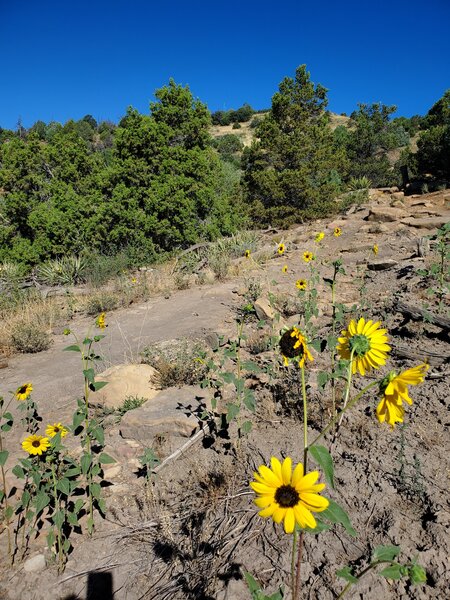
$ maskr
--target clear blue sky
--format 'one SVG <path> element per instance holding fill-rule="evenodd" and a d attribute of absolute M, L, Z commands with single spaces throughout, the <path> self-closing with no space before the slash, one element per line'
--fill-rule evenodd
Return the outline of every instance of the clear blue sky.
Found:
<path fill-rule="evenodd" d="M 64 121 L 91 113 L 97 120 L 110 119 L 117 122 L 130 104 L 146 114 L 154 90 L 166 84 L 171 76 L 178 83 L 189 84 L 191 91 L 212 110 L 237 108 L 247 101 L 255 108 L 269 107 L 272 96 L 285 76 L 293 76 L 298 65 L 306 63 L 312 80 L 329 88 L 329 108 L 336 113 L 353 112 L 358 102 L 396 104 L 400 115 L 424 114 L 450 85 L 450 0 L 309 0 L 285 1 L 127 0 L 0 0 L 0 127 L 15 128 L 19 115 L 27 128 L 38 119 Z"/>

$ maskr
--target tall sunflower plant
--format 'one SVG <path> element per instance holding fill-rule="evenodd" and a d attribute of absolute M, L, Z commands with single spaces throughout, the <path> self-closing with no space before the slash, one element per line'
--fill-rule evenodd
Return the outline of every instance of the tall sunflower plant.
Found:
<path fill-rule="evenodd" d="M 429 367 L 425 363 L 399 373 L 391 371 L 385 376 L 369 383 L 351 398 L 352 377 L 365 377 L 386 364 L 390 349 L 387 330 L 381 327 L 381 323 L 361 318 L 357 321 L 351 320 L 337 339 L 336 350 L 340 362 L 346 365 L 346 385 L 340 411 L 333 415 L 322 431 L 310 442 L 308 438 L 308 405 L 305 370 L 314 360 L 307 337 L 298 325 L 282 331 L 279 346 L 285 367 L 294 362 L 301 370 L 301 400 L 303 408 L 303 460 L 293 468 L 292 459 L 287 456 L 282 462 L 274 455 L 270 460 L 270 467 L 262 464 L 255 473 L 250 486 L 256 495 L 254 502 L 259 510 L 259 516 L 272 519 L 276 524 L 283 524 L 285 533 L 293 535 L 290 584 L 293 600 L 300 598 L 301 584 L 301 572 L 304 538 L 307 533 L 319 534 L 340 523 L 352 537 L 358 536 L 341 505 L 321 494 L 326 486 L 334 490 L 334 468 L 332 456 L 326 447 L 318 443 L 331 429 L 335 430 L 340 426 L 345 415 L 367 391 L 377 386 L 378 401 L 375 413 L 380 424 L 388 424 L 393 428 L 404 420 L 405 412 L 404 404 L 410 405 L 412 401 L 408 392 L 408 386 L 422 383 Z M 423 582 L 423 569 L 417 565 L 401 565 L 396 561 L 397 551 L 387 557 L 389 547 L 379 547 L 379 552 L 385 558 L 371 561 L 371 569 L 384 564 L 381 574 L 387 577 L 394 572 L 410 579 L 414 583 Z M 348 581 L 340 597 L 369 570 L 356 574 L 344 569 L 337 574 Z M 323 473 L 326 483 L 318 482 L 320 475 L 318 470 L 309 471 L 308 466 L 309 457 L 315 462 Z M 261 598 L 265 597 L 261 590 Z"/>

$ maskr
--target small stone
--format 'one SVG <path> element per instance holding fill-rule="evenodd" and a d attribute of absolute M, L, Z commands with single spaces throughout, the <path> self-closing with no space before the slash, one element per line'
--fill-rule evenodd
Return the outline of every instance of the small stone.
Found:
<path fill-rule="evenodd" d="M 46 567 L 46 560 L 44 554 L 38 554 L 25 561 L 23 567 L 26 572 L 38 572 L 44 570 Z"/>
<path fill-rule="evenodd" d="M 122 469 L 121 465 L 114 464 L 108 465 L 110 464 L 104 464 L 103 467 L 105 475 L 105 478 L 113 478 L 117 477 L 120 473 Z"/>
<path fill-rule="evenodd" d="M 370 262 L 367 266 L 369 270 L 377 271 L 386 270 L 392 268 L 398 264 L 398 262 L 392 259 L 383 259 L 385 260 L 381 260 Z"/>
<path fill-rule="evenodd" d="M 272 321 L 275 317 L 275 313 L 268 300 L 262 298 L 258 298 L 254 303 L 254 308 L 259 319 L 262 320 L 268 320 Z"/>

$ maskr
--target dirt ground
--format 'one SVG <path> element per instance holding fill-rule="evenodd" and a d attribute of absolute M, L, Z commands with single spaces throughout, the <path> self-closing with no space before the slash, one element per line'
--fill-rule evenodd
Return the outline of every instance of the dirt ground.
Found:
<path fill-rule="evenodd" d="M 367 393 L 345 417 L 335 440 L 330 434 L 323 441 L 335 460 L 335 489 L 326 488 L 324 494 L 338 502 L 347 512 L 358 537 L 351 537 L 340 524 L 319 535 L 307 535 L 302 573 L 302 599 L 329 600 L 337 597 L 346 584 L 335 571 L 350 564 L 357 572 L 367 565 L 374 546 L 399 545 L 403 562 L 417 560 L 427 570 L 427 585 L 414 586 L 370 573 L 349 591 L 347 598 L 370 600 L 447 598 L 450 514 L 448 491 L 449 458 L 448 413 L 450 351 L 449 347 L 448 304 L 439 311 L 444 320 L 439 324 L 409 317 L 401 303 L 422 308 L 426 301 L 428 312 L 439 314 L 435 298 L 429 296 L 430 283 L 416 273 L 436 260 L 433 250 L 419 241 L 434 232 L 402 222 L 410 218 L 448 217 L 445 194 L 433 194 L 416 199 L 403 199 L 398 217 L 383 221 L 380 215 L 400 206 L 394 196 L 386 194 L 338 219 L 298 226 L 287 232 L 267 232 L 261 236 L 261 254 L 272 247 L 272 256 L 263 267 L 244 259 L 237 260 L 239 274 L 225 282 L 174 292 L 170 298 L 160 298 L 107 315 L 110 323 L 101 350 L 107 366 L 139 359 L 139 351 L 148 343 L 176 339 L 204 339 L 212 332 L 235 337 L 237 311 L 245 302 L 245 292 L 256 280 L 261 287 L 261 297 L 296 300 L 295 280 L 308 276 L 308 266 L 301 260 L 304 250 L 316 250 L 322 276 L 330 277 L 332 260 L 341 257 L 345 270 L 336 294 L 349 310 L 349 318 L 359 310 L 388 329 L 392 353 L 387 365 L 369 376 L 369 381 L 394 369 L 398 372 L 428 359 L 431 365 L 424 383 L 409 390 L 414 404 L 407 407 L 405 423 L 392 430 L 375 419 L 376 395 Z M 138 470 L 142 444 L 121 439 L 119 423 L 106 430 L 106 444 L 118 461 L 106 471 L 107 519 L 98 518 L 95 536 L 77 535 L 65 571 L 60 576 L 49 560 L 45 569 L 29 573 L 24 561 L 8 569 L 4 533 L 0 537 L 0 598 L 7 600 L 143 599 L 242 600 L 251 598 L 242 576 L 248 570 L 271 594 L 289 581 L 291 537 L 284 534 L 281 527 L 258 517 L 249 485 L 255 469 L 275 457 L 291 456 L 296 463 L 302 458 L 302 424 L 298 372 L 294 367 L 283 369 L 277 352 L 253 350 L 248 342 L 243 349 L 244 357 L 273 368 L 272 377 L 252 376 L 249 382 L 258 400 L 251 433 L 238 441 L 234 424 L 228 431 L 206 431 L 205 436 L 158 472 L 147 487 Z M 0 391 L 4 396 L 26 381 L 33 381 L 33 396 L 46 419 L 57 409 L 60 421 L 70 416 L 82 386 L 77 354 L 61 352 L 68 339 L 56 335 L 52 349 L 37 355 L 14 356 L 0 373 Z M 329 391 L 318 388 L 316 374 L 326 366 L 325 356 L 313 352 L 315 359 L 308 371 L 309 439 L 314 439 L 327 422 L 330 410 Z M 330 291 L 322 282 L 318 284 L 320 313 L 315 323 L 319 338 L 330 332 Z M 44 535 L 31 542 L 27 559 L 46 553 Z M 246 331 L 249 340 L 258 334 L 258 319 L 249 319 Z M 23 433 L 18 426 L 7 439 L 18 446 Z M 79 332 L 85 331 L 89 321 L 80 318 L 70 325 Z M 327 233 L 320 251 L 313 241 L 318 230 Z M 298 314 L 287 311 L 282 317 L 285 324 L 298 322 Z M 287 245 L 284 257 L 276 254 L 276 243 L 282 241 Z M 341 226 L 342 236 L 333 237 L 333 227 Z M 374 258 L 371 249 L 376 242 L 380 253 Z M 366 383 L 355 378 L 357 390 Z M 381 209 L 373 219 L 372 207 Z"/>

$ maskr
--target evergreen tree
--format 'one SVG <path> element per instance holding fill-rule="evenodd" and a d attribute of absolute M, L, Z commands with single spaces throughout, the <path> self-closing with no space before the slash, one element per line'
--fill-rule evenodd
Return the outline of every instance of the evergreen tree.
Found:
<path fill-rule="evenodd" d="M 278 92 L 273 96 L 271 110 L 256 127 L 256 139 L 249 149 L 245 149 L 243 154 L 244 184 L 247 198 L 253 205 L 253 214 L 264 222 L 280 218 L 298 219 L 323 213 L 329 209 L 332 200 L 339 188 L 340 179 L 338 174 L 345 162 L 343 152 L 334 145 L 328 117 L 325 111 L 327 104 L 327 91 L 321 84 L 315 85 L 310 80 L 310 75 L 304 65 L 297 68 L 295 78 L 286 78 L 281 82 Z"/>

